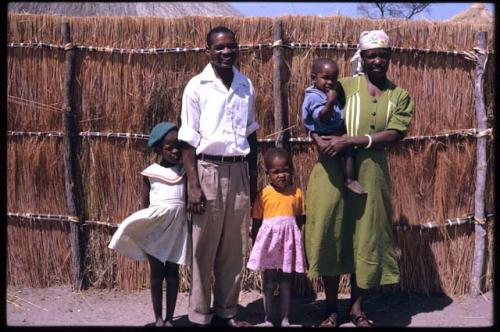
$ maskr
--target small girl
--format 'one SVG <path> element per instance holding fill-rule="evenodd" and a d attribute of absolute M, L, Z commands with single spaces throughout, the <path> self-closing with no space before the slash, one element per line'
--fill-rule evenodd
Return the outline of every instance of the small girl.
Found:
<path fill-rule="evenodd" d="M 179 264 L 188 265 L 191 252 L 191 247 L 185 210 L 185 189 L 184 170 L 179 164 L 181 156 L 181 150 L 177 139 L 178 128 L 175 124 L 168 122 L 161 122 L 152 129 L 148 143 L 148 147 L 152 148 L 161 158 L 161 163 L 154 163 L 142 171 L 143 178 L 142 209 L 132 214 L 123 221 L 112 237 L 109 247 L 133 259 L 141 261 L 147 258 L 150 266 L 150 274 L 151 292 L 156 326 L 164 326 L 171 327 L 177 298 L 179 279 L 178 272 Z M 166 304 L 166 319 L 162 320 L 162 290 L 163 278 L 167 281 Z"/>
<path fill-rule="evenodd" d="M 261 227 L 252 227 L 253 246 L 247 266 L 250 269 L 263 272 L 265 322 L 259 326 L 274 327 L 271 321 L 273 293 L 277 282 L 279 283 L 281 310 L 281 326 L 285 327 L 290 325 L 288 317 L 291 300 L 291 280 L 292 272 L 305 273 L 305 268 L 300 229 L 305 221 L 305 214 L 303 193 L 300 188 L 295 187 L 292 183 L 293 166 L 289 155 L 286 150 L 279 148 L 270 148 L 264 155 L 265 168 L 270 182 L 258 195 L 254 203 L 252 210 L 253 225 Z"/>

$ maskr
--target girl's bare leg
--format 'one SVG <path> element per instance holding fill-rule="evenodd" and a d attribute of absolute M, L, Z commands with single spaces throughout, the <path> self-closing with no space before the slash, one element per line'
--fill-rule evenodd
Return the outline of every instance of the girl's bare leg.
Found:
<path fill-rule="evenodd" d="M 289 319 L 288 319 L 291 301 L 291 273 L 285 273 L 280 270 L 279 277 L 280 300 L 281 310 L 281 327 L 290 327 Z"/>
<path fill-rule="evenodd" d="M 264 300 L 265 322 L 260 326 L 274 326 L 271 322 L 272 314 L 272 308 L 273 296 L 274 290 L 276 286 L 277 276 L 277 270 L 266 270 L 263 272 L 263 276 L 264 282 L 263 280 L 264 292 Z"/>
<path fill-rule="evenodd" d="M 166 278 L 167 282 L 166 305 L 166 311 L 165 326 L 173 326 L 172 321 L 175 309 L 177 299 L 179 283 L 179 277 L 178 273 L 179 265 L 168 261 L 165 264 Z"/>
<path fill-rule="evenodd" d="M 155 325 L 159 327 L 164 325 L 162 317 L 162 286 L 163 280 L 165 276 L 165 271 L 164 264 L 153 256 L 147 255 L 150 267 L 150 274 L 151 294 L 153 307 L 155 318 Z"/>

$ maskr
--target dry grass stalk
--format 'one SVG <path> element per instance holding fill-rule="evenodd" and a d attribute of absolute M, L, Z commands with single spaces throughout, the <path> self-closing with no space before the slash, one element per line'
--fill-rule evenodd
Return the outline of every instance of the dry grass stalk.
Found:
<path fill-rule="evenodd" d="M 7 227 L 7 284 L 16 286 L 47 287 L 58 284 L 71 284 L 70 247 L 68 236 L 69 234 L 69 224 L 64 222 L 45 222 L 9 219 Z"/>

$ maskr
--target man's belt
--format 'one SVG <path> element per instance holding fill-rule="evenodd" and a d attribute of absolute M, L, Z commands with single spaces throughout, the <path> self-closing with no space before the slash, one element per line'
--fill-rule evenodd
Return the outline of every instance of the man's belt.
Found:
<path fill-rule="evenodd" d="M 246 160 L 246 156 L 217 156 L 204 154 L 200 154 L 198 157 L 198 159 L 203 160 L 218 161 L 223 162 L 237 162 L 244 161 Z"/>

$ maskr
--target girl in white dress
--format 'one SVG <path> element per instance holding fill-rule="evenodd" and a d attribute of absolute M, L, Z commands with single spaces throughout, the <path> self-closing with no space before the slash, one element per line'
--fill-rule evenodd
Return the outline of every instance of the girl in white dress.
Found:
<path fill-rule="evenodd" d="M 143 179 L 143 194 L 142 201 L 143 209 L 132 214 L 122 222 L 112 238 L 109 247 L 133 259 L 142 261 L 147 258 L 150 266 L 150 272 L 151 292 L 156 326 L 171 326 L 177 298 L 179 281 L 178 270 L 179 264 L 188 265 L 191 252 L 191 243 L 188 230 L 188 224 L 185 209 L 185 173 L 179 162 L 181 158 L 181 150 L 177 139 L 178 127 L 172 123 L 163 122 L 156 125 L 151 131 L 148 146 L 153 149 L 162 159 L 159 164 L 154 163 L 142 171 Z M 167 281 L 166 304 L 166 319 L 162 320 L 162 290 L 163 278 Z"/>

